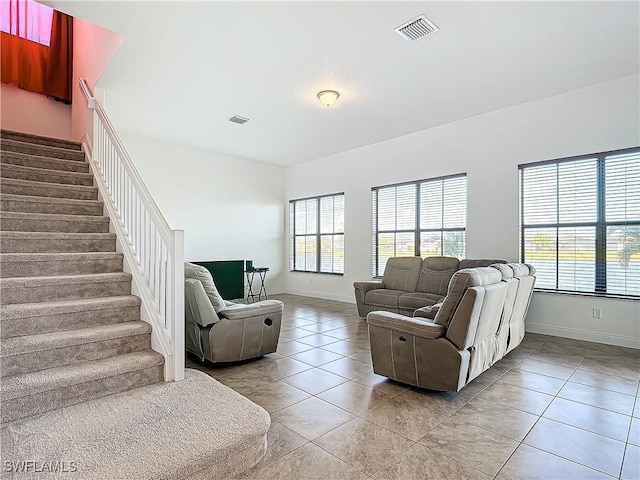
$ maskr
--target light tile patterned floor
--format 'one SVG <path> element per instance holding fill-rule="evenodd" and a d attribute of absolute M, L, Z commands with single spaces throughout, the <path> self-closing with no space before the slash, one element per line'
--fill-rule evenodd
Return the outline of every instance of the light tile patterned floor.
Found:
<path fill-rule="evenodd" d="M 337 480 L 348 479 L 545 479 L 640 479 L 640 351 L 529 333 L 519 347 L 457 394 L 409 388 L 372 373 L 366 322 L 358 317 L 353 304 L 289 295 L 279 295 L 286 305 L 278 352 L 256 360 L 226 366 L 202 365 L 189 356 L 186 366 L 202 370 L 265 408 L 272 416 L 268 453 L 260 464 L 240 478 L 245 479 Z"/>

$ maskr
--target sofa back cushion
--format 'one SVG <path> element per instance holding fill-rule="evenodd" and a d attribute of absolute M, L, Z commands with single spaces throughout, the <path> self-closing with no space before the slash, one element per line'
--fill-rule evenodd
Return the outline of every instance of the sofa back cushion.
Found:
<path fill-rule="evenodd" d="M 453 275 L 459 268 L 459 259 L 452 257 L 426 257 L 423 261 L 416 292 L 435 294 L 445 297 L 449 283 Z"/>
<path fill-rule="evenodd" d="M 214 283 L 211 273 L 205 267 L 190 263 L 185 263 L 185 279 L 192 278 L 200 281 L 201 282 L 208 297 L 216 313 L 217 313 L 227 308 L 224 300 L 219 293 Z"/>
<path fill-rule="evenodd" d="M 422 257 L 390 257 L 387 262 L 383 276 L 382 281 L 386 289 L 397 290 L 411 293 L 415 292 L 419 277 L 422 264 Z"/>
<path fill-rule="evenodd" d="M 500 272 L 494 268 L 484 267 L 479 267 L 459 270 L 453 275 L 449 284 L 447 294 L 442 304 L 435 317 L 434 322 L 444 326 L 447 329 L 467 289 L 480 286 L 491 285 L 502 281 L 502 276 Z"/>
<path fill-rule="evenodd" d="M 493 264 L 503 264 L 508 263 L 504 260 L 488 259 L 461 259 L 460 262 L 459 269 L 473 268 L 480 267 L 487 267 Z"/>

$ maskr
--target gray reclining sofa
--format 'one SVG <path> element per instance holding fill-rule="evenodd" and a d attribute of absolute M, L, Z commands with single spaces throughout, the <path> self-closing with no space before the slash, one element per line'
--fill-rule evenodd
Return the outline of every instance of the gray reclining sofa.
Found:
<path fill-rule="evenodd" d="M 383 276 L 380 280 L 363 281 L 354 283 L 356 301 L 359 317 L 365 317 L 370 311 L 388 311 L 410 315 L 419 308 L 436 304 L 442 301 L 446 294 L 450 279 L 456 271 L 467 268 L 488 266 L 495 263 L 507 263 L 503 260 L 475 260 L 467 259 L 459 260 L 453 257 L 418 257 L 392 257 L 387 262 Z"/>
<path fill-rule="evenodd" d="M 463 269 L 454 273 L 448 286 L 447 294 L 441 305 L 416 310 L 414 317 L 383 311 L 372 312 L 367 315 L 374 372 L 404 383 L 435 390 L 458 391 L 520 344 L 526 331 L 524 322 L 532 294 L 535 281 L 535 268 L 526 264 L 496 264 L 491 266 Z"/>

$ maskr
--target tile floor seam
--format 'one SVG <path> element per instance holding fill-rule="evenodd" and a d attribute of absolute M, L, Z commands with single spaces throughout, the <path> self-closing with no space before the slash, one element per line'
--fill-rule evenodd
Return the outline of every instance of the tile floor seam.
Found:
<path fill-rule="evenodd" d="M 502 434 L 488 430 L 485 428 L 477 426 L 463 420 L 458 420 L 461 422 L 481 429 L 493 434 L 498 435 L 512 441 L 517 442 L 517 444 L 508 457 L 501 465 L 497 473 L 492 477 L 495 478 L 506 463 L 511 457 L 520 445 L 522 442 L 506 436 Z M 468 466 L 469 467 L 486 474 L 490 476 L 492 475 L 487 473 L 462 461 L 441 453 L 441 454 L 453 459 Z M 420 440 L 426 436 L 429 434 L 425 434 Z"/>
<path fill-rule="evenodd" d="M 635 406 L 639 403 L 640 399 L 636 395 L 633 408 L 631 416 L 632 420 L 631 420 L 627 434 L 627 440 L 625 443 L 624 452 L 623 450 L 622 462 L 619 469 L 618 478 L 622 478 L 623 470 L 625 464 L 626 456 L 629 445 L 629 440 L 631 432 L 631 428 L 633 424 L 633 413 L 635 410 Z"/>
<path fill-rule="evenodd" d="M 550 451 L 545 450 L 535 445 L 532 445 L 525 442 L 529 434 L 544 417 L 547 420 L 585 431 L 597 435 L 597 433 L 572 425 L 561 422 L 545 417 L 544 415 L 550 406 L 555 400 L 556 398 L 560 398 L 556 394 L 551 402 L 547 406 L 541 414 L 535 424 L 531 428 L 525 437 L 523 438 L 522 443 L 529 446 L 557 456 L 564 459 L 591 469 L 610 476 L 609 474 L 601 470 L 592 467 Z M 585 356 L 578 366 L 574 370 L 572 374 L 564 383 L 558 393 L 569 383 L 571 378 L 575 373 L 586 357 L 586 355 L 594 349 L 594 345 L 593 343 Z M 622 467 L 624 463 L 624 452 L 626 452 L 627 443 L 625 443 L 625 447 L 623 452 L 621 464 L 619 468 L 619 473 L 618 477 L 621 475 Z"/>
<path fill-rule="evenodd" d="M 497 478 L 502 470 L 521 445 L 528 445 L 525 441 L 530 432 L 531 432 L 540 421 L 540 420 L 550 405 L 552 404 L 556 397 L 554 395 L 554 398 L 547 406 L 543 412 L 539 415 L 537 415 L 537 419 L 534 424 L 530 427 L 519 442 L 517 447 L 513 450 L 509 456 L 501 466 L 494 478 Z M 539 348 L 543 346 L 547 342 L 545 341 L 528 355 L 524 358 L 527 358 Z M 559 393 L 569 380 L 567 378 L 562 387 L 558 391 Z M 565 460 L 571 461 L 573 460 L 566 459 Z M 534 389 L 529 391 L 535 391 Z M 538 373 L 536 372 L 530 372 L 533 373 Z M 549 377 L 550 378 L 556 378 L 554 377 Z M 530 412 L 524 412 L 527 413 L 532 413 Z M 531 446 L 535 449 L 536 447 Z M 539 375 L 544 375 L 543 373 Z M 524 386 L 520 388 L 525 388 Z M 542 393 L 541 391 L 537 393 Z M 546 453 L 551 453 L 550 451 Z M 539 449 L 543 451 L 545 450 Z M 525 410 L 520 410 L 523 411 Z"/>
<path fill-rule="evenodd" d="M 572 459 L 563 456 L 554 451 L 547 450 L 542 447 L 535 445 L 530 444 L 523 441 L 523 444 L 529 447 L 534 448 L 563 459 L 570 462 L 580 465 L 591 470 L 593 470 L 608 476 L 612 478 L 617 478 L 608 473 L 593 467 Z"/>
<path fill-rule="evenodd" d="M 617 410 L 613 410 L 599 405 L 594 405 L 583 401 L 577 400 L 571 398 L 560 396 L 562 389 L 557 393 L 557 398 L 570 401 L 584 405 L 589 406 L 610 412 L 633 417 L 633 406 L 632 409 L 632 413 L 628 415 Z M 594 389 L 602 390 L 613 393 L 634 398 L 634 405 L 636 396 L 605 389 L 572 381 L 568 380 L 563 387 L 569 384 L 580 385 L 590 387 Z"/>
<path fill-rule="evenodd" d="M 622 458 L 622 462 L 619 469 L 617 477 L 620 479 L 622 478 L 624 464 L 628 447 L 629 445 L 630 444 L 626 443 L 624 448 Z"/>
<path fill-rule="evenodd" d="M 334 430 L 344 425 L 349 422 L 345 422 L 326 433 L 309 442 L 328 452 L 340 460 L 346 463 L 357 470 L 365 475 L 368 474 L 356 466 L 341 458 L 319 445 L 315 441 Z M 408 438 L 413 444 L 406 448 L 404 451 L 397 454 L 392 458 L 396 458 L 404 453 L 410 448 L 419 443 Z M 390 463 L 384 465 L 370 475 L 367 476 L 367 478 L 371 478 L 381 470 L 386 468 L 390 466 Z M 364 419 L 362 419 L 373 425 L 380 428 L 385 428 Z M 385 429 L 386 430 L 397 435 L 402 436 L 395 432 Z"/>
<path fill-rule="evenodd" d="M 562 390 L 570 381 L 571 377 L 565 381 L 565 382 L 554 398 L 545 409 L 539 418 L 545 418 L 549 420 L 576 428 L 585 431 L 608 438 L 618 441 L 621 441 L 615 438 L 596 432 L 580 427 L 576 425 L 570 424 L 554 419 L 548 417 L 544 417 L 544 415 L 549 408 L 557 398 L 562 399 L 560 400 L 574 401 L 570 399 L 566 399 L 562 397 L 558 397 L 558 395 Z M 582 363 L 587 357 L 590 352 L 594 350 L 595 343 L 593 343 L 591 347 L 587 352 L 583 358 L 580 364 L 576 367 L 576 371 Z M 603 410 L 608 411 L 622 415 L 627 416 L 618 412 L 613 411 L 593 405 L 585 404 L 594 408 L 599 408 Z M 628 435 L 630 431 L 632 421 L 630 423 L 627 436 L 627 440 L 628 440 Z M 628 441 L 625 441 L 625 451 Z M 633 418 L 632 413 L 629 417 Z M 624 454 L 623 456 L 623 464 L 624 462 Z M 572 384 L 577 382 L 571 382 Z M 578 403 L 583 403 L 581 402 L 575 402 Z"/>

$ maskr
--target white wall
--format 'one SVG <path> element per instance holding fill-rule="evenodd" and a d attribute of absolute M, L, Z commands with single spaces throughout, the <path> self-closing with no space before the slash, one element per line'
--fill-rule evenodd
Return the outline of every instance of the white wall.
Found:
<path fill-rule="evenodd" d="M 354 302 L 352 282 L 371 278 L 371 186 L 466 172 L 468 176 L 467 258 L 501 258 L 518 261 L 518 164 L 640 145 L 640 119 L 639 76 L 635 75 L 610 82 L 489 113 L 391 140 L 287 168 L 286 199 L 291 199 L 345 191 L 345 275 L 341 277 L 286 271 L 286 288 L 288 292 Z M 535 294 L 527 320 L 528 328 L 541 332 L 640 347 L 640 302 L 585 298 L 554 294 Z M 593 322 L 592 307 L 602 308 L 604 319 Z"/>
<path fill-rule="evenodd" d="M 92 111 L 87 108 L 87 102 L 79 87 L 79 78 L 85 79 L 91 91 L 93 91 L 103 73 L 124 40 L 123 36 L 78 18 L 74 18 L 74 40 L 73 53 L 74 57 L 73 74 L 73 99 L 71 115 L 71 135 L 74 140 L 80 141 L 87 132 L 91 139 L 92 125 Z"/>
<path fill-rule="evenodd" d="M 269 293 L 281 293 L 284 288 L 283 270 L 285 241 L 284 228 L 284 168 L 244 159 L 179 145 L 162 142 L 129 134 L 121 134 L 122 139 L 147 186 L 172 228 L 185 230 L 185 261 L 233 260 L 253 260 L 253 265 L 270 267 L 267 277 L 267 288 Z"/>
<path fill-rule="evenodd" d="M 5 129 L 64 139 L 71 139 L 71 106 L 56 101 L 42 94 L 20 89 L 16 85 L 2 83 L 0 89 L 0 100 L 1 104 L 0 117 L 1 128 Z"/>

